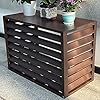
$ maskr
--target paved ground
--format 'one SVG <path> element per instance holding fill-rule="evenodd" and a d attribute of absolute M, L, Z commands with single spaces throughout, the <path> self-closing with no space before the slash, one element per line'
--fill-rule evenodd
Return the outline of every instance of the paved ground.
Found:
<path fill-rule="evenodd" d="M 65 99 L 63 99 L 55 94 L 49 91 L 34 83 L 26 79 L 11 71 L 7 69 L 7 61 L 6 56 L 5 43 L 4 39 L 0 38 L 0 97 L 3 97 L 0 100 L 63 100 Z M 95 75 L 95 80 L 78 91 L 67 98 L 65 100 L 100 100 L 100 75 L 96 74 Z"/>

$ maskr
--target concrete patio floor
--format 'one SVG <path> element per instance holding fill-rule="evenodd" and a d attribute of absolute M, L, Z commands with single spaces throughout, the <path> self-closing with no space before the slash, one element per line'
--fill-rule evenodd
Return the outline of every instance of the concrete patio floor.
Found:
<path fill-rule="evenodd" d="M 8 71 L 7 64 L 6 52 L 5 45 L 5 40 L 2 38 L 0 38 L 0 98 L 1 98 L 0 100 L 64 100 L 63 98 L 60 97 L 53 93 L 38 85 L 30 81 L 15 73 L 9 70 Z M 93 82 L 90 83 L 84 87 L 73 94 L 67 98 L 65 100 L 100 100 L 100 76 L 99 74 L 95 74 L 95 78 Z"/>

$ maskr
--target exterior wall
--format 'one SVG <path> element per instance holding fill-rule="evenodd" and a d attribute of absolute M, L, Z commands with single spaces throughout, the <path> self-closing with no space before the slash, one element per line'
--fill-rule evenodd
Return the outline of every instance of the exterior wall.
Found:
<path fill-rule="evenodd" d="M 84 18 L 93 19 L 99 21 L 100 21 L 100 1 L 98 0 L 87 0 L 85 1 L 87 2 L 83 3 L 82 8 L 78 11 L 77 12 L 77 16 L 80 17 Z M 22 10 L 22 5 L 17 4 L 15 0 L 12 4 L 12 0 L 0 0 L 0 8 L 8 9 L 16 11 Z M 37 7 L 39 7 L 40 1 L 42 0 L 37 0 Z"/>
<path fill-rule="evenodd" d="M 15 0 L 12 4 L 12 0 L 0 0 L 0 8 L 13 10 L 16 11 L 18 11 L 22 9 L 21 6 L 22 5 L 17 4 Z"/>
<path fill-rule="evenodd" d="M 13 0 L 0 0 L 0 8 L 8 9 L 16 11 L 20 11 L 21 10 L 22 12 L 22 5 L 21 4 L 19 5 L 16 1 L 16 0 L 13 2 L 11 1 Z M 39 8 L 39 5 L 41 0 L 37 0 L 37 5 Z"/>
<path fill-rule="evenodd" d="M 98 0 L 85 0 L 87 1 L 83 3 L 82 8 L 78 11 L 77 16 L 90 19 L 97 20 L 99 23 L 100 21 L 100 1 Z"/>

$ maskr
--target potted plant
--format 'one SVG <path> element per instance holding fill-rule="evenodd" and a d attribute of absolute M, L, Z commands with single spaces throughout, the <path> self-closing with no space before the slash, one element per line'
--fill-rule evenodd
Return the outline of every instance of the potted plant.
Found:
<path fill-rule="evenodd" d="M 55 18 L 57 15 L 57 11 L 56 0 L 42 0 L 41 4 L 40 5 L 40 16 L 45 18 L 50 19 Z"/>
<path fill-rule="evenodd" d="M 36 11 L 36 0 L 11 0 L 13 1 L 17 1 L 18 3 L 23 5 L 23 12 L 25 16 L 31 16 L 35 15 Z"/>
<path fill-rule="evenodd" d="M 80 2 L 81 4 L 82 0 L 60 0 L 60 6 L 62 9 L 62 15 L 64 23 L 65 24 L 73 24 L 75 19 L 75 14 L 77 9 L 80 8 Z"/>

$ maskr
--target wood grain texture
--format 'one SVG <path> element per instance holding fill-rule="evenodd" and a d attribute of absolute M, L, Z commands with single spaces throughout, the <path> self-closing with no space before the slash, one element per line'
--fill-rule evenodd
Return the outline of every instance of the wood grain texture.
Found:
<path fill-rule="evenodd" d="M 82 84 L 84 83 L 92 77 L 90 72 L 89 74 L 87 74 L 83 76 L 77 80 L 72 83 L 68 85 L 68 91 L 70 92 L 81 85 Z"/>
<path fill-rule="evenodd" d="M 69 76 L 74 74 L 75 73 L 76 73 L 81 70 L 90 65 L 93 63 L 92 60 L 92 58 L 88 59 L 87 60 L 80 63 L 73 67 L 68 69 L 68 74 Z"/>

